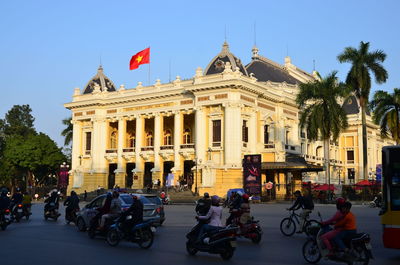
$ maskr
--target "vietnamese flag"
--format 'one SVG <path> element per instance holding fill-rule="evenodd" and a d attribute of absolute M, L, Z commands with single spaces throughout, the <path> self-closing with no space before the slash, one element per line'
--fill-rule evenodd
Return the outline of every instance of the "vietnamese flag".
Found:
<path fill-rule="evenodd" d="M 130 70 L 132 70 L 136 69 L 142 64 L 146 64 L 150 63 L 150 47 L 139 52 L 133 56 L 132 57 L 130 61 Z"/>

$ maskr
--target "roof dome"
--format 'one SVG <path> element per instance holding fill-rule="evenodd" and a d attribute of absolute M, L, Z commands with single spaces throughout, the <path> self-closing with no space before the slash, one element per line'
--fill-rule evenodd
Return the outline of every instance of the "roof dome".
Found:
<path fill-rule="evenodd" d="M 240 59 L 234 56 L 229 50 L 229 46 L 227 42 L 225 41 L 222 48 L 221 52 L 211 60 L 204 72 L 206 76 L 207 75 L 219 73 L 221 73 L 224 71 L 225 65 L 228 61 L 231 64 L 232 68 L 233 72 L 234 70 L 235 72 L 238 67 L 241 73 L 247 76 L 248 76 L 246 69 L 242 64 Z"/>
<path fill-rule="evenodd" d="M 258 54 L 258 49 L 255 45 L 252 50 L 253 55 L 252 60 L 246 67 L 247 73 L 253 73 L 257 80 L 263 82 L 269 81 L 274 82 L 285 82 L 289 84 L 295 84 L 300 83 L 298 80 L 291 76 L 287 70 L 283 66 L 264 57 Z"/>
<path fill-rule="evenodd" d="M 89 81 L 85 87 L 83 94 L 87 94 L 91 93 L 96 90 L 99 90 L 99 92 L 107 91 L 109 92 L 116 91 L 114 83 L 106 76 L 104 75 L 102 66 L 100 65 L 98 69 L 97 74 Z"/>
<path fill-rule="evenodd" d="M 346 99 L 342 105 L 343 110 L 344 110 L 347 115 L 354 114 L 358 114 L 360 111 L 360 107 L 359 102 L 356 96 L 352 95 Z M 366 114 L 370 116 L 370 112 L 368 108 L 367 107 Z"/>

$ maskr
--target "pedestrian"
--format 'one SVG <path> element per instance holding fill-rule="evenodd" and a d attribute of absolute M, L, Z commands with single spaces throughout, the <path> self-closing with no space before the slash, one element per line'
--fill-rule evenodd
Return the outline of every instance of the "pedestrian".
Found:
<path fill-rule="evenodd" d="M 97 196 L 101 195 L 100 194 L 101 189 L 100 185 L 98 185 L 97 189 L 96 193 L 97 191 Z"/>
<path fill-rule="evenodd" d="M 158 179 L 157 182 L 157 188 L 160 189 L 161 183 L 160 179 Z"/>
<path fill-rule="evenodd" d="M 88 191 L 84 190 L 84 201 L 87 201 L 87 192 Z"/>

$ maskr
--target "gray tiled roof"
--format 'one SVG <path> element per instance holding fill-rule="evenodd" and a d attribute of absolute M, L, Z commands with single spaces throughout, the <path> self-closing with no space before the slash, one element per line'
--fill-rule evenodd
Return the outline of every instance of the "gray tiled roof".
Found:
<path fill-rule="evenodd" d="M 248 73 L 253 73 L 257 80 L 263 82 L 269 81 L 274 82 L 285 82 L 289 84 L 295 84 L 300 82 L 289 74 L 284 68 L 278 67 L 264 60 L 256 58 L 253 59 L 246 67 Z"/>
<path fill-rule="evenodd" d="M 358 114 L 360 110 L 357 98 L 353 95 L 349 97 L 348 97 L 343 104 L 342 107 L 346 113 L 346 114 L 350 115 L 351 114 Z M 366 114 L 369 115 L 370 115 L 370 112 L 367 108 Z"/>
<path fill-rule="evenodd" d="M 109 92 L 116 91 L 114 83 L 106 76 L 104 75 L 102 66 L 100 65 L 97 73 L 87 84 L 83 93 L 84 94 L 89 94 L 93 92 L 95 85 L 97 85 L 100 87 L 100 91 L 105 91 L 105 90 Z"/>

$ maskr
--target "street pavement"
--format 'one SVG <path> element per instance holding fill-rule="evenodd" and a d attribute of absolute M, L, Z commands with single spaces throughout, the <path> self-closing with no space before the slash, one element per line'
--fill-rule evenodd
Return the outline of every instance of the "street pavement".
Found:
<path fill-rule="evenodd" d="M 249 264 L 253 265 L 264 264 L 307 264 L 304 260 L 301 253 L 302 245 L 306 239 L 305 234 L 296 234 L 290 238 L 282 235 L 279 229 L 280 221 L 289 214 L 285 209 L 290 204 L 263 204 L 251 205 L 252 214 L 260 221 L 264 233 L 263 238 L 259 245 L 253 244 L 249 239 L 239 239 L 237 248 L 233 257 L 230 261 L 222 261 L 219 255 L 204 253 L 199 253 L 195 256 L 188 256 L 185 247 L 185 235 L 195 223 L 194 214 L 194 205 L 166 205 L 166 220 L 163 226 L 157 229 L 153 246 L 147 250 L 141 249 L 138 245 L 127 242 L 122 242 L 116 247 L 111 247 L 102 238 L 90 239 L 86 233 L 78 232 L 74 224 L 66 225 L 63 214 L 57 222 L 43 220 L 43 204 L 34 204 L 32 208 L 33 214 L 29 221 L 24 220 L 19 223 L 14 223 L 7 227 L 7 231 L 0 231 L 0 265 L 36 264 L 45 265 L 49 264 L 62 265 L 80 264 L 84 265 L 91 264 L 99 265 L 136 264 L 162 265 L 171 264 L 211 264 Z M 400 264 L 400 250 L 384 249 L 381 238 L 382 228 L 379 221 L 378 210 L 361 205 L 356 205 L 351 208 L 357 219 L 358 230 L 370 233 L 372 240 L 373 252 L 375 259 L 369 264 L 382 264 L 387 265 Z M 317 219 L 316 211 L 320 211 L 325 220 L 335 213 L 334 205 L 317 205 L 312 216 Z M 318 264 L 334 264 L 322 259 Z M 229 215 L 224 209 L 224 219 Z M 64 213 L 64 208 L 60 206 L 60 211 Z"/>

